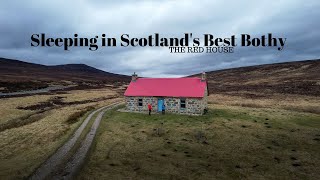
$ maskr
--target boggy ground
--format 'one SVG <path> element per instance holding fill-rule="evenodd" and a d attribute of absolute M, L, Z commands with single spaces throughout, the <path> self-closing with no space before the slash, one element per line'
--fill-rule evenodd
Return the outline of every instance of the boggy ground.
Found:
<path fill-rule="evenodd" d="M 275 103 L 262 100 L 257 102 L 250 99 L 246 102 L 243 98 L 241 104 L 233 104 L 229 97 L 220 95 L 220 100 L 225 99 L 224 103 L 214 103 L 211 96 L 209 113 L 203 116 L 192 116 L 168 114 L 164 115 L 159 114 L 150 116 L 144 114 L 120 112 L 114 110 L 107 113 L 101 123 L 99 131 L 87 163 L 80 172 L 77 179 L 206 179 L 237 179 L 241 178 L 250 179 L 320 179 L 320 169 L 320 115 L 316 113 L 305 112 L 300 109 L 296 111 L 292 109 L 283 109 L 281 105 L 269 108 L 268 103 Z M 244 107 L 245 103 L 251 104 L 250 107 Z"/>
<path fill-rule="evenodd" d="M 84 90 L 77 90 L 67 91 L 58 94 L 38 95 L 0 99 L 0 179 L 22 179 L 27 177 L 42 163 L 62 145 L 68 139 L 84 120 L 87 114 L 93 110 L 119 100 L 120 99 L 118 93 L 107 88 L 100 89 Z"/>

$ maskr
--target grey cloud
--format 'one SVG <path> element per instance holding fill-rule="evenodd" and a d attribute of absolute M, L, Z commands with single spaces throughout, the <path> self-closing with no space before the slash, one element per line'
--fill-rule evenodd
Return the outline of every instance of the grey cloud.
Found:
<path fill-rule="evenodd" d="M 0 3 L 0 57 L 19 59 L 42 64 L 84 63 L 106 71 L 130 75 L 134 70 L 143 76 L 181 76 L 219 69 L 269 63 L 320 58 L 320 30 L 319 11 L 320 1 L 312 0 L 305 2 L 296 0 L 276 1 L 229 1 L 231 2 L 206 0 L 200 2 L 195 0 L 177 1 L 122 1 L 121 2 L 96 0 L 92 1 L 65 1 L 61 0 L 48 2 L 39 0 L 27 1 L 4 1 Z M 92 37 L 104 33 L 110 37 L 118 37 L 125 32 L 131 36 L 142 37 L 156 33 L 166 37 L 181 36 L 185 32 L 192 33 L 196 36 L 200 36 L 204 33 L 210 33 L 217 36 L 228 36 L 235 33 L 238 37 L 241 33 L 245 33 L 256 36 L 273 32 L 275 36 L 287 37 L 287 41 L 284 50 L 280 52 L 273 48 L 265 48 L 237 47 L 234 54 L 202 54 L 198 55 L 190 54 L 170 54 L 168 48 L 145 48 L 101 47 L 95 52 L 89 51 L 88 48 L 71 47 L 69 51 L 65 51 L 61 48 L 56 47 L 48 48 L 30 47 L 30 36 L 34 33 L 45 33 L 49 36 L 58 37 L 72 37 L 75 32 L 81 36 Z"/>

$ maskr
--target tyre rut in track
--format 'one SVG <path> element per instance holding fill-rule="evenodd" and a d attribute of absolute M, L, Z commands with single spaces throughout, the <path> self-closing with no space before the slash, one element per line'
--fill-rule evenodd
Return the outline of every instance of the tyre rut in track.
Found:
<path fill-rule="evenodd" d="M 36 179 L 34 180 L 50 178 L 51 174 L 55 172 L 58 172 L 58 168 L 62 166 L 66 158 L 68 158 L 68 154 L 77 141 L 87 125 L 94 115 L 99 112 L 99 113 L 92 125 L 90 130 L 83 141 L 82 141 L 80 146 L 75 153 L 67 161 L 65 168 L 57 174 L 55 175 L 53 179 L 71 179 L 76 173 L 76 172 L 81 166 L 90 148 L 103 115 L 106 111 L 123 103 L 117 102 L 110 105 L 102 107 L 89 114 L 88 116 L 68 141 L 64 144 L 52 155 L 42 164 L 38 168 L 32 175 L 29 179 Z"/>

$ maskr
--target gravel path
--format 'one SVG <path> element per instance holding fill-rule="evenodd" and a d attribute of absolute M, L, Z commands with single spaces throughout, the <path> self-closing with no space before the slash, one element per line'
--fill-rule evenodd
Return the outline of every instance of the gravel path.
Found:
<path fill-rule="evenodd" d="M 67 163 L 63 173 L 59 173 L 54 179 L 62 179 L 66 178 L 70 179 L 75 173 L 77 169 L 81 166 L 94 138 L 97 129 L 100 123 L 102 117 L 106 110 L 107 110 L 112 108 L 122 103 L 117 102 L 107 106 L 99 108 L 90 114 L 81 125 L 75 132 L 71 138 L 62 146 L 50 157 L 38 168 L 30 178 L 30 179 L 35 180 L 44 179 L 53 172 L 56 172 L 59 166 L 67 156 L 67 155 L 71 149 L 75 144 L 79 138 L 84 129 L 92 118 L 97 112 L 100 112 L 93 124 L 90 131 L 87 135 L 85 139 L 81 144 L 80 148 L 77 151 Z"/>

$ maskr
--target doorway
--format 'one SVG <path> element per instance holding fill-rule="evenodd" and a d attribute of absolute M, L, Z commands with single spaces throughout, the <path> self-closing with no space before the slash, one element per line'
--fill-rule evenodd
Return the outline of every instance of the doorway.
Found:
<path fill-rule="evenodd" d="M 158 112 L 161 112 L 162 110 L 163 102 L 164 104 L 164 99 L 162 98 L 158 98 Z"/>

